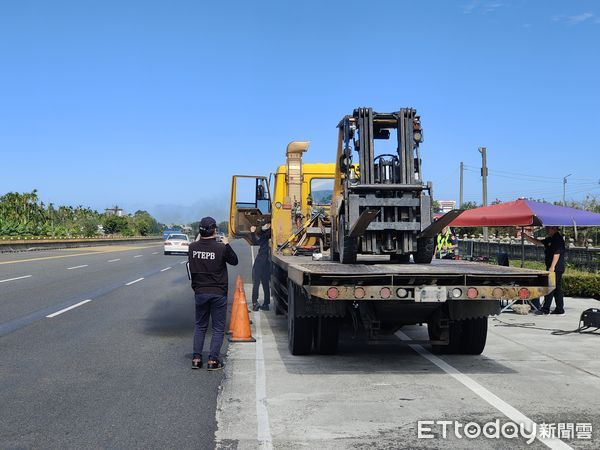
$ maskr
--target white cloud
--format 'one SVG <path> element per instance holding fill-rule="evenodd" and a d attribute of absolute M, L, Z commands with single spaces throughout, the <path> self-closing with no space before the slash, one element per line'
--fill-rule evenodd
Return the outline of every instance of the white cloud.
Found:
<path fill-rule="evenodd" d="M 562 15 L 556 16 L 552 18 L 552 21 L 566 24 L 572 26 L 578 25 L 584 23 L 589 23 L 600 24 L 600 17 L 594 13 L 588 11 L 580 14 L 568 16 Z"/>
<path fill-rule="evenodd" d="M 575 25 L 595 18 L 595 14 L 594 14 L 590 12 L 586 12 L 581 14 L 567 17 L 567 23 L 571 25 Z"/>
<path fill-rule="evenodd" d="M 492 13 L 504 5 L 501 1 L 472 0 L 468 3 L 462 6 L 463 14 L 469 14 L 474 13 L 485 14 Z"/>

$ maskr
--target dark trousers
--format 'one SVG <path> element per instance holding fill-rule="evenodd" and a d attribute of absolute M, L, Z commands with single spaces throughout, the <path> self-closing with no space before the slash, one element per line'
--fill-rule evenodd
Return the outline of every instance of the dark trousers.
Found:
<path fill-rule="evenodd" d="M 218 360 L 224 336 L 227 310 L 227 296 L 215 294 L 209 294 L 195 293 L 195 324 L 193 349 L 194 355 L 202 355 L 206 333 L 209 322 L 209 318 L 212 319 L 212 335 L 210 347 L 209 360 Z"/>
<path fill-rule="evenodd" d="M 253 287 L 252 294 L 252 303 L 258 303 L 259 289 L 260 285 L 262 284 L 264 295 L 264 305 L 270 305 L 270 261 L 267 259 L 261 259 L 257 258 L 254 264 L 252 272 Z"/>
<path fill-rule="evenodd" d="M 544 302 L 542 307 L 542 311 L 549 312 L 553 299 L 555 300 L 556 304 L 555 310 L 560 312 L 564 311 L 564 304 L 562 288 L 562 280 L 563 272 L 555 272 L 556 282 L 556 289 L 544 297 Z"/>

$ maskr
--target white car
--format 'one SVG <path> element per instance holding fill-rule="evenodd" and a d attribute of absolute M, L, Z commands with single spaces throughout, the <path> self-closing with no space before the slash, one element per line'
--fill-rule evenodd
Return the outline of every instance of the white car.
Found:
<path fill-rule="evenodd" d="M 188 235 L 184 234 L 170 234 L 167 238 L 164 243 L 164 254 L 167 255 L 173 253 L 187 253 L 190 242 Z"/>

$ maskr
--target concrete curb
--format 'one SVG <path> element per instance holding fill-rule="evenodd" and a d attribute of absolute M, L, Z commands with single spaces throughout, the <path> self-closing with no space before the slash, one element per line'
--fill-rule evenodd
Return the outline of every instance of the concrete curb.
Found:
<path fill-rule="evenodd" d="M 162 237 L 129 237 L 125 238 L 73 239 L 39 240 L 20 240 L 8 241 L 4 240 L 0 241 L 0 253 L 9 252 L 36 251 L 52 249 L 69 248 L 109 245 L 126 244 L 145 242 L 156 242 L 163 241 Z"/>

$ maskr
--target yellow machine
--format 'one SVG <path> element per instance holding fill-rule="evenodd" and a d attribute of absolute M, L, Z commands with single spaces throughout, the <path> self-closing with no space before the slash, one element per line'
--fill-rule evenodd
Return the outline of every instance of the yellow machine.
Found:
<path fill-rule="evenodd" d="M 230 237 L 250 239 L 250 226 L 259 226 L 270 220 L 272 225 L 272 239 L 271 243 L 273 252 L 280 251 L 286 255 L 300 251 L 312 252 L 325 250 L 328 246 L 324 238 L 329 231 L 329 213 L 334 185 L 335 163 L 302 163 L 302 154 L 308 150 L 309 141 L 293 141 L 288 144 L 286 152 L 286 164 L 279 166 L 272 176 L 273 193 L 268 179 L 263 176 L 235 175 L 232 181 L 229 232 Z"/>

